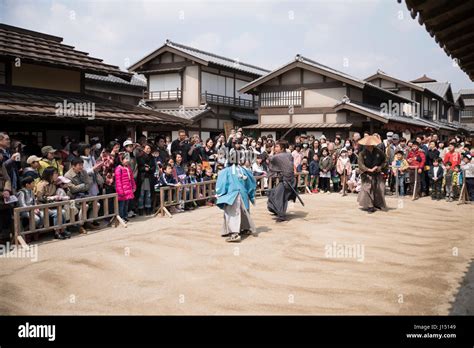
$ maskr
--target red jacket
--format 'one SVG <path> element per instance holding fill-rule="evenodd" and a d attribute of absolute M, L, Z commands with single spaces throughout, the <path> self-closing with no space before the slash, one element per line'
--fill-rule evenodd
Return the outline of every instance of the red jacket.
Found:
<path fill-rule="evenodd" d="M 116 191 L 118 195 L 118 200 L 121 201 L 127 200 L 134 199 L 134 192 L 136 188 L 136 184 L 134 178 L 133 173 L 130 167 L 125 167 L 120 165 L 115 168 L 115 181 Z"/>
<path fill-rule="evenodd" d="M 461 163 L 461 154 L 455 151 L 453 152 L 447 152 L 445 155 L 443 161 L 445 165 L 447 162 L 451 162 L 451 167 L 453 168 Z"/>
<path fill-rule="evenodd" d="M 407 157 L 407 162 L 409 163 L 410 167 L 416 167 L 420 169 L 423 169 L 426 159 L 425 153 L 421 150 L 419 149 L 416 151 L 411 150 L 408 154 Z"/>

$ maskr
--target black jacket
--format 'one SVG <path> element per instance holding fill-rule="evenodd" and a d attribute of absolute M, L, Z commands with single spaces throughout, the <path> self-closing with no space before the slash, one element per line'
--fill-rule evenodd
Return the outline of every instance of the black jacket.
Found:
<path fill-rule="evenodd" d="M 137 160 L 138 175 L 137 180 L 138 178 L 137 188 L 140 187 L 146 177 L 149 179 L 151 187 L 155 184 L 155 180 L 156 162 L 153 156 L 150 154 L 143 153 L 143 155 L 138 157 Z M 148 171 L 145 169 L 148 168 Z"/>

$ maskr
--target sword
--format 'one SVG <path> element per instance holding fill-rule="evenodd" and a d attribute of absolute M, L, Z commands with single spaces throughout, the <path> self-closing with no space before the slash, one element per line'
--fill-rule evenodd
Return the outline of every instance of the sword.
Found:
<path fill-rule="evenodd" d="M 298 200 L 302 205 L 302 206 L 306 206 L 305 205 L 296 189 L 288 182 L 282 177 L 281 178 L 283 183 L 289 184 L 288 185 L 292 190 Z"/>

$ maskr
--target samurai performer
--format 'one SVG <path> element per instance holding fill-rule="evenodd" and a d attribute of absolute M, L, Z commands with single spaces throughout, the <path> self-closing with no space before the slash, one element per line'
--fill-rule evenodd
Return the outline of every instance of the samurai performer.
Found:
<path fill-rule="evenodd" d="M 385 195 L 385 179 L 383 175 L 383 171 L 386 167 L 387 161 L 385 153 L 377 145 L 381 143 L 380 139 L 375 136 L 366 136 L 357 143 L 363 146 L 363 150 L 358 155 L 358 164 L 361 175 L 361 189 L 358 195 L 358 202 L 363 209 L 372 214 L 376 209 L 385 210 L 386 208 Z"/>
<path fill-rule="evenodd" d="M 288 147 L 288 142 L 284 140 L 279 140 L 274 147 L 275 154 L 269 157 L 269 177 L 278 177 L 280 180 L 276 187 L 275 187 L 269 192 L 267 204 L 267 209 L 272 213 L 277 216 L 276 222 L 282 222 L 287 220 L 286 213 L 288 203 L 291 199 L 294 203 L 296 199 L 296 191 L 294 190 L 295 182 L 293 158 L 291 154 L 285 151 Z"/>
<path fill-rule="evenodd" d="M 249 211 L 250 207 L 250 202 L 255 205 L 255 200 L 256 182 L 251 171 L 240 165 L 240 158 L 233 159 L 231 155 L 230 166 L 223 169 L 219 172 L 216 185 L 217 203 L 218 207 L 224 210 L 224 221 L 221 236 L 227 237 L 226 242 L 241 242 L 241 234 L 247 235 L 256 233 L 256 228 Z"/>

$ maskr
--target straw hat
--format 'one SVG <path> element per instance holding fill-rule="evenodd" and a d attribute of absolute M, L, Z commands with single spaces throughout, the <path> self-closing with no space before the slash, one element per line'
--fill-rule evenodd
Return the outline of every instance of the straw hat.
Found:
<path fill-rule="evenodd" d="M 381 143 L 381 140 L 377 137 L 373 135 L 368 135 L 370 136 L 366 136 L 357 142 L 361 145 L 370 146 L 375 146 Z"/>

